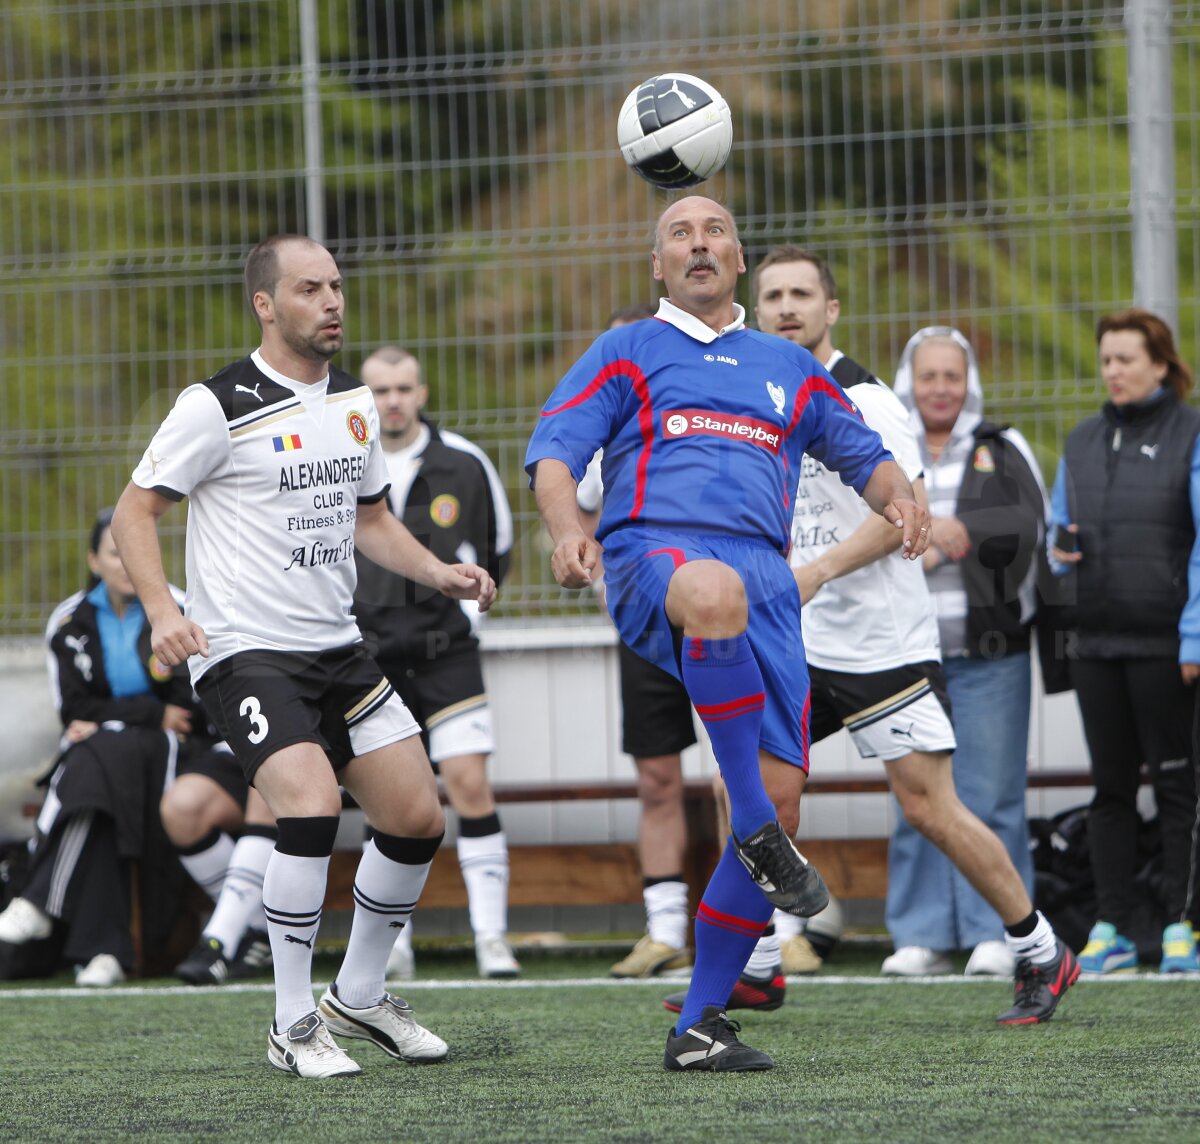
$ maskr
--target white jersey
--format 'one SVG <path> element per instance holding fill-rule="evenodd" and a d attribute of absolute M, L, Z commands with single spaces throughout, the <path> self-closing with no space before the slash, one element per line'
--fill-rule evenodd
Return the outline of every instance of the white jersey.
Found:
<path fill-rule="evenodd" d="M 378 501 L 388 494 L 388 475 L 379 444 L 378 417 L 371 391 L 358 380 L 332 367 L 327 381 L 307 386 L 278 374 L 256 353 L 183 391 L 132 475 L 135 483 L 174 500 L 190 497 L 187 525 L 185 613 L 207 633 L 210 655 L 189 660 L 193 683 L 213 664 L 243 650 L 322 651 L 357 642 L 361 637 L 351 610 L 355 585 L 354 538 L 357 504 Z"/>
<path fill-rule="evenodd" d="M 806 658 L 812 666 L 848 673 L 869 673 L 940 658 L 936 619 L 920 561 L 905 561 L 898 551 L 840 578 L 826 583 L 802 610 L 802 628 Z M 873 512 L 862 499 L 835 474 L 806 454 L 803 458 L 793 519 L 790 561 L 796 567 L 812 562 L 834 545 L 848 538 Z M 910 481 L 922 475 L 922 461 L 906 409 L 885 384 L 873 378 L 846 386 L 848 395 L 860 410 L 867 425 L 876 430 Z M 851 371 L 837 369 L 840 362 L 852 367 L 859 377 L 871 376 L 837 352 L 826 366 L 836 378 Z"/>

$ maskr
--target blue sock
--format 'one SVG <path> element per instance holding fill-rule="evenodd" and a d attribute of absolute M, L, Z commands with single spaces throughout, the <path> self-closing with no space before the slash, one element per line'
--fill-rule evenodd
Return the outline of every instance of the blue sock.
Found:
<path fill-rule="evenodd" d="M 734 852 L 731 840 L 727 845 L 698 907 L 695 924 L 695 965 L 684 1004 L 676 1024 L 677 1033 L 701 1021 L 704 1007 L 714 1005 L 724 1007 L 757 942 L 770 921 L 774 909 L 751 879 Z"/>
<path fill-rule="evenodd" d="M 776 818 L 776 811 L 763 786 L 759 760 L 759 743 L 764 703 L 764 685 L 760 669 L 744 632 L 734 638 L 717 640 L 685 636 L 681 661 L 681 674 L 683 683 L 707 731 L 729 796 L 732 828 L 737 837 L 744 840 Z"/>

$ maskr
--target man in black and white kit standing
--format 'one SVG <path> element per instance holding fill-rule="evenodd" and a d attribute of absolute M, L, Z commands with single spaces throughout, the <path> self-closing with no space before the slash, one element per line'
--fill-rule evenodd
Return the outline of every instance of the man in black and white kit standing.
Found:
<path fill-rule="evenodd" d="M 480 976 L 498 978 L 519 976 L 520 967 L 507 940 L 508 848 L 488 779 L 487 759 L 494 749 L 492 719 L 484 684 L 477 636 L 478 610 L 473 601 L 459 601 L 389 572 L 359 554 L 355 615 L 378 664 L 424 729 L 429 757 L 441 776 L 450 803 L 458 817 L 457 855 L 465 886 Z M 508 564 L 512 541 L 512 516 L 499 475 L 485 453 L 465 437 L 443 430 L 421 414 L 429 395 L 418 358 L 397 346 L 385 346 L 368 355 L 360 371 L 372 393 L 379 418 L 381 443 L 390 481 L 388 504 L 415 537 L 442 560 L 479 562 L 499 585 Z M 411 925 L 401 931 L 388 966 L 390 975 L 412 976 Z"/>
<path fill-rule="evenodd" d="M 411 1008 L 384 990 L 385 965 L 396 934 L 413 910 L 444 832 L 444 818 L 416 722 L 364 649 L 352 613 L 356 546 L 381 565 L 449 595 L 491 606 L 496 589 L 487 571 L 472 563 L 445 565 L 420 544 L 386 507 L 388 484 L 373 399 L 364 384 L 328 364 L 343 344 L 343 280 L 331 252 L 305 237 L 286 235 L 266 239 L 251 252 L 245 266 L 246 295 L 263 336 L 258 350 L 183 392 L 151 442 L 118 504 L 112 533 L 152 626 L 152 650 L 167 666 L 188 660 L 193 682 L 213 719 L 278 820 L 278 842 L 265 873 L 263 896 L 275 968 L 276 1008 L 268 1039 L 268 1062 L 301 1077 L 352 1075 L 361 1071 L 329 1033 L 367 1039 L 400 1060 L 432 1061 L 446 1057 L 447 1045 L 414 1021 Z M 311 963 L 341 806 L 340 781 L 362 807 L 374 832 L 355 874 L 353 926 L 342 967 L 317 1007 L 312 998 Z M 167 590 L 157 532 L 157 519 L 184 496 L 190 497 L 186 543 L 187 597 L 182 614 Z"/>

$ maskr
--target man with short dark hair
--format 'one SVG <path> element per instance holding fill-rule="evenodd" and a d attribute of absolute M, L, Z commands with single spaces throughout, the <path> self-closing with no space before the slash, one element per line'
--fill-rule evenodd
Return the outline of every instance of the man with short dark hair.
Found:
<path fill-rule="evenodd" d="M 361 1071 L 329 1033 L 368 1039 L 399 1060 L 443 1060 L 447 1045 L 414 1021 L 411 1008 L 384 990 L 385 965 L 397 931 L 411 914 L 444 831 L 444 820 L 417 724 L 363 647 L 352 613 L 356 547 L 383 566 L 456 598 L 476 599 L 485 611 L 495 596 L 488 572 L 473 563 L 446 565 L 420 544 L 386 508 L 387 482 L 374 403 L 364 384 L 329 364 L 343 343 L 343 278 L 330 251 L 302 235 L 265 239 L 247 259 L 245 288 L 263 339 L 258 350 L 184 391 L 151 442 L 118 504 L 112 532 L 151 624 L 153 652 L 168 666 L 186 661 L 208 712 L 277 820 L 278 840 L 266 871 L 262 893 L 275 970 L 276 1006 L 267 1046 L 269 1064 L 302 1077 L 350 1076 Z M 363 808 L 375 832 L 359 863 L 354 886 L 355 913 L 346 955 L 335 981 L 314 1006 L 310 970 L 341 806 L 340 781 Z M 190 498 L 187 533 L 187 599 L 181 614 L 166 585 L 157 531 L 158 519 L 185 496 Z"/>

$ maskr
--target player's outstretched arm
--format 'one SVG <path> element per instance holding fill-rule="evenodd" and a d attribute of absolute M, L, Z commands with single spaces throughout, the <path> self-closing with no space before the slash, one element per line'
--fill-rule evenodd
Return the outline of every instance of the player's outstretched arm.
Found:
<path fill-rule="evenodd" d="M 496 585 L 486 569 L 474 564 L 445 564 L 417 540 L 402 522 L 389 511 L 385 500 L 358 505 L 355 533 L 355 545 L 369 559 L 387 569 L 423 585 L 434 588 L 451 598 L 477 600 L 481 611 L 488 610 L 496 597 Z"/>
<path fill-rule="evenodd" d="M 863 498 L 872 510 L 884 517 L 902 533 L 901 552 L 905 559 L 915 559 L 921 556 L 928 546 L 930 537 L 929 514 L 927 508 L 917 501 L 911 484 L 898 464 L 893 460 L 885 460 L 878 465 L 867 482 L 862 494 Z"/>
<path fill-rule="evenodd" d="M 555 546 L 551 560 L 553 574 L 560 586 L 573 589 L 585 588 L 591 584 L 600 559 L 601 547 L 588 533 L 581 518 L 576 497 L 577 483 L 566 465 L 556 459 L 543 459 L 537 463 L 534 486 L 539 512 Z"/>
<path fill-rule="evenodd" d="M 182 614 L 172 594 L 163 568 L 157 528 L 158 520 L 175 502 L 152 490 L 143 488 L 131 481 L 122 494 L 115 509 L 111 525 L 112 536 L 122 561 L 151 625 L 151 646 L 157 658 L 166 666 L 174 666 L 197 654 L 207 656 L 209 648 L 205 632 Z"/>

